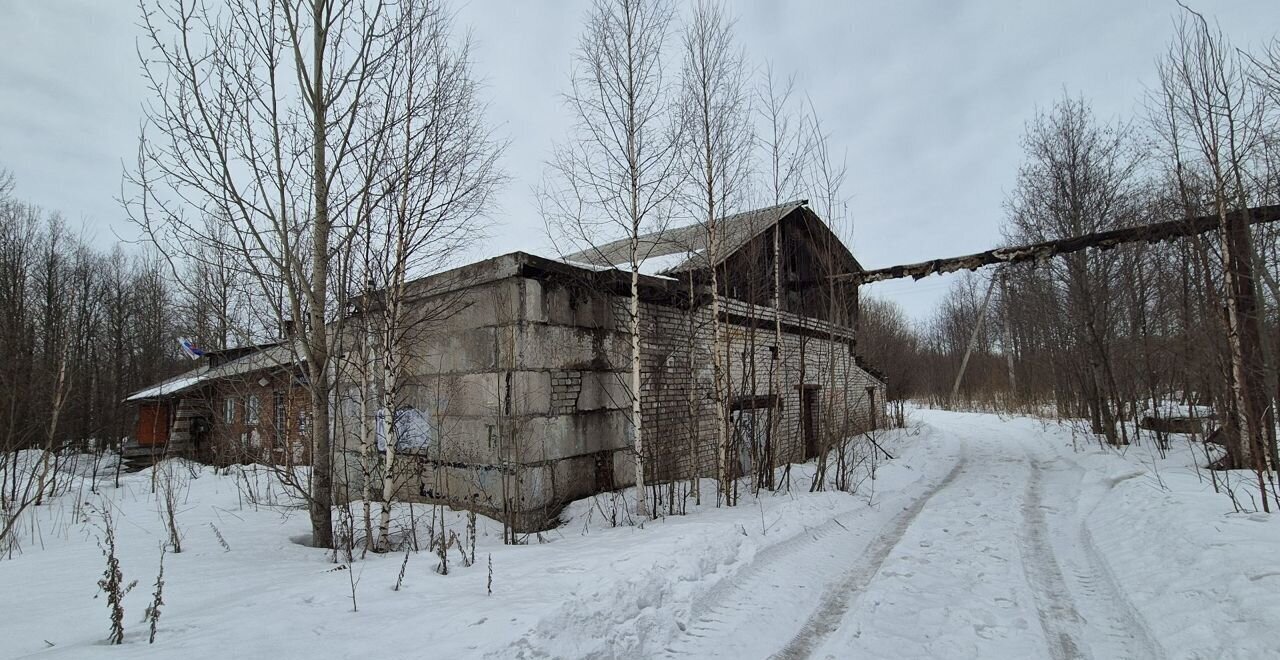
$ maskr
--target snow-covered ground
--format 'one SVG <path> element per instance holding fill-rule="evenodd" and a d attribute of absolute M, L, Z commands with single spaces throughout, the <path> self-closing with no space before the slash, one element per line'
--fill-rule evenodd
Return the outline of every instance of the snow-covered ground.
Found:
<path fill-rule="evenodd" d="M 1242 512 L 1258 505 L 1246 475 L 1231 475 L 1231 495 L 1215 492 L 1208 473 L 1195 467 L 1197 448 L 1178 443 L 1163 460 L 1149 442 L 1120 453 L 1100 448 L 1066 426 L 992 415 L 917 411 L 915 428 L 891 433 L 882 443 L 897 457 L 860 482 L 857 494 L 806 491 L 810 466 L 794 467 L 792 492 L 743 498 L 739 507 L 717 509 L 709 502 L 688 516 L 668 516 L 639 527 L 609 527 L 601 515 L 607 501 L 585 501 L 570 508 L 563 526 L 521 546 L 503 546 L 499 525 L 481 518 L 475 565 L 465 568 L 455 553 L 448 576 L 435 573 L 438 559 L 427 553 L 372 555 L 337 571 L 329 553 L 293 542 L 307 535 L 308 519 L 256 475 L 166 466 L 184 482 L 178 517 L 184 552 L 165 556 L 164 604 L 155 643 L 147 644 L 146 610 L 166 534 L 149 471 L 126 476 L 117 490 L 106 477 L 94 493 L 83 487 L 37 509 L 23 527 L 21 553 L 0 562 L 0 657 L 379 658 L 536 657 L 1183 658 L 1275 657 L 1274 631 L 1280 623 L 1280 523 L 1272 515 Z M 107 647 L 108 609 L 96 585 L 104 567 L 91 507 L 110 507 L 116 517 L 124 580 L 139 582 L 125 600 L 126 644 Z M 446 522 L 462 536 L 465 517 L 450 512 Z M 424 531 L 429 517 L 421 506 L 414 510 Z M 391 589 L 406 565 L 402 589 Z"/>

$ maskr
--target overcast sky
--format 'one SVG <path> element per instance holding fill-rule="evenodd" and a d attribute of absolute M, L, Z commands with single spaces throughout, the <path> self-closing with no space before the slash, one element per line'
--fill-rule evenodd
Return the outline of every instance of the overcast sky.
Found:
<path fill-rule="evenodd" d="M 1167 45 L 1177 7 L 1173 0 L 1006 1 L 753 1 L 731 2 L 743 45 L 757 64 L 771 59 L 779 72 L 793 71 L 830 131 L 837 151 L 847 153 L 855 254 L 868 268 L 984 250 L 998 243 L 1004 195 L 1012 185 L 1020 159 L 1018 141 L 1026 120 L 1066 92 L 1086 97 L 1102 119 L 1136 116 L 1154 76 L 1154 61 Z M 122 167 L 134 155 L 144 89 L 135 54 L 137 11 L 134 0 L 0 0 L 0 165 L 17 175 L 19 197 L 61 212 L 101 245 L 135 237 L 117 205 Z M 493 216 L 497 224 L 483 252 L 546 251 L 547 241 L 530 192 L 555 141 L 563 138 L 569 119 L 557 95 L 565 89 L 571 57 L 587 2 L 504 2 L 473 0 L 453 5 L 475 38 L 476 72 L 486 81 L 492 121 L 511 142 L 502 164 L 512 178 Z M 1238 46 L 1251 46 L 1272 38 L 1280 26 L 1280 0 L 1191 0 L 1190 5 L 1216 19 Z M 898 300 L 914 318 L 924 318 L 945 289 L 947 278 L 877 285 L 874 292 Z"/>

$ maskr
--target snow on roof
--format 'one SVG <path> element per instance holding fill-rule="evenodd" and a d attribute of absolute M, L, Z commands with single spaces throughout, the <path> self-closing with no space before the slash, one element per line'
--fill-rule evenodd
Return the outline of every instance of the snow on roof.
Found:
<path fill-rule="evenodd" d="M 130 395 L 124 401 L 135 401 L 169 396 L 183 392 L 215 380 L 232 377 L 267 369 L 295 365 L 301 362 L 301 347 L 288 345 L 282 343 L 267 347 L 211 368 L 205 365 Z"/>
<path fill-rule="evenodd" d="M 701 247 L 693 250 L 650 256 L 641 260 L 637 269 L 639 273 L 651 276 L 662 276 L 669 271 L 673 270 L 680 266 L 690 262 L 704 251 Z M 615 269 L 628 272 L 632 269 L 630 262 L 624 262 L 613 266 Z"/>
<path fill-rule="evenodd" d="M 568 265 L 587 270 L 596 271 L 602 271 L 611 269 L 608 266 L 604 266 L 566 259 L 560 259 L 550 258 L 559 261 Z"/>
<path fill-rule="evenodd" d="M 638 265 L 638 272 L 643 275 L 665 279 L 675 279 L 665 274 L 692 260 L 701 253 L 702 249 L 667 254 L 655 255 L 642 259 Z M 566 258 L 553 259 L 574 267 L 597 272 L 613 270 L 629 273 L 632 267 L 629 261 L 610 265 L 603 265 L 573 260 Z"/>
<path fill-rule="evenodd" d="M 163 397 L 185 390 L 198 384 L 204 380 L 204 376 L 210 371 L 209 366 L 202 366 L 156 385 L 130 395 L 124 400 L 131 401 Z"/>

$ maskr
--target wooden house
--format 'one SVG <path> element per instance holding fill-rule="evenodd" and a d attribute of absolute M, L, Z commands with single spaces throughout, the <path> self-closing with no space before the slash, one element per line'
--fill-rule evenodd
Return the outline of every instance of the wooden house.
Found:
<path fill-rule="evenodd" d="M 306 464 L 309 460 L 305 436 L 309 402 L 302 369 L 291 346 L 281 342 L 205 353 L 196 368 L 130 395 L 124 400 L 137 410 L 135 430 L 123 449 L 124 458 L 138 465 L 168 456 L 181 456 L 216 464 L 263 461 L 281 464 Z"/>

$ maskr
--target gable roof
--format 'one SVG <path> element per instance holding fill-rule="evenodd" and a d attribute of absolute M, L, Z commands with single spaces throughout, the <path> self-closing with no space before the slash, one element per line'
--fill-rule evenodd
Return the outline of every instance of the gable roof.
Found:
<path fill-rule="evenodd" d="M 165 398 L 192 390 L 216 380 L 246 375 L 258 371 L 294 365 L 301 362 L 299 346 L 292 347 L 282 342 L 265 346 L 253 347 L 250 352 L 212 367 L 207 360 L 200 366 L 157 384 L 131 394 L 125 398 L 125 402 Z"/>
<path fill-rule="evenodd" d="M 646 234 L 639 237 L 640 273 L 650 275 L 676 274 L 706 268 L 707 230 L 702 222 Z M 717 222 L 721 242 L 718 262 L 722 262 L 760 234 L 799 209 L 807 208 L 808 200 L 796 200 L 777 205 L 748 211 L 724 217 Z M 626 238 L 568 255 L 562 261 L 602 268 L 614 268 L 630 270 L 630 240 Z"/>

